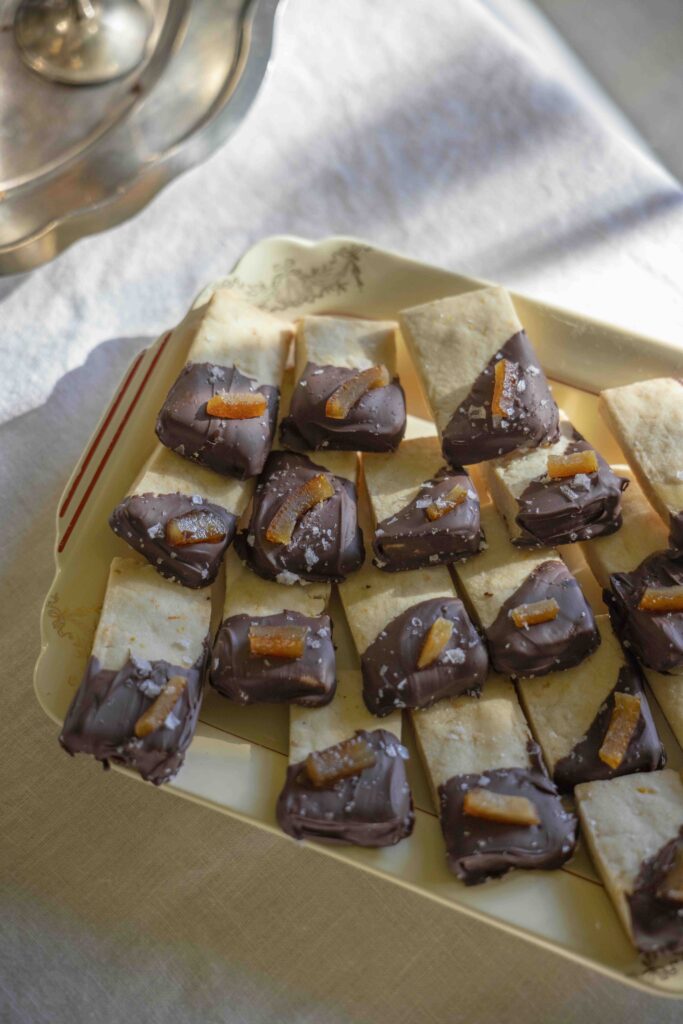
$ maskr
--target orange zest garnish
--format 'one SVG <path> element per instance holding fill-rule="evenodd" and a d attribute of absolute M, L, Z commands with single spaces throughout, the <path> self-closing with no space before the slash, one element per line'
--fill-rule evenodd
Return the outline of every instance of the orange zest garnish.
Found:
<path fill-rule="evenodd" d="M 494 378 L 494 387 L 491 406 L 492 414 L 503 417 L 510 415 L 513 408 L 514 391 L 517 379 L 516 364 L 501 358 L 495 365 Z"/>
<path fill-rule="evenodd" d="M 417 668 L 421 669 L 430 665 L 439 657 L 451 638 L 453 631 L 453 623 L 449 620 L 439 616 L 428 630 L 417 661 Z"/>
<path fill-rule="evenodd" d="M 638 610 L 647 611 L 655 613 L 678 612 L 683 611 L 683 585 L 676 585 L 668 587 L 649 587 L 645 589 L 638 605 Z"/>
<path fill-rule="evenodd" d="M 294 626 L 282 626 L 252 625 L 249 630 L 249 645 L 251 654 L 260 657 L 272 657 L 290 659 L 296 659 L 303 655 L 305 648 L 305 641 L 308 631 L 308 627 Z"/>
<path fill-rule="evenodd" d="M 317 787 L 327 787 L 341 779 L 358 774 L 367 768 L 374 766 L 376 762 L 376 753 L 363 736 L 355 736 L 323 750 L 313 752 L 306 758 L 305 769 L 309 779 Z"/>
<path fill-rule="evenodd" d="M 666 874 L 658 890 L 657 895 L 678 903 L 683 903 L 683 849 L 679 846 L 675 853 L 673 865 Z"/>
<path fill-rule="evenodd" d="M 246 419 L 257 418 L 265 412 L 267 405 L 266 397 L 258 392 L 230 392 L 215 395 L 207 401 L 207 413 L 213 417 L 229 419 Z"/>
<path fill-rule="evenodd" d="M 558 615 L 560 610 L 558 602 L 554 598 L 550 598 L 535 602 L 526 604 L 522 604 L 512 609 L 510 613 L 512 620 L 517 628 L 526 628 L 532 625 L 554 620 Z"/>
<path fill-rule="evenodd" d="M 468 493 L 466 489 L 459 485 L 455 485 L 449 492 L 435 499 L 425 510 L 427 518 L 431 521 L 435 521 L 439 519 L 452 511 L 466 500 Z"/>
<path fill-rule="evenodd" d="M 204 510 L 190 512 L 170 520 L 166 523 L 165 535 L 166 541 L 173 546 L 184 546 L 202 543 L 215 543 L 223 540 L 226 534 L 222 520 L 214 513 Z"/>
<path fill-rule="evenodd" d="M 463 811 L 466 815 L 483 818 L 497 822 L 528 826 L 540 824 L 540 818 L 533 802 L 525 797 L 497 793 L 481 787 L 474 787 L 465 794 L 463 805 Z"/>
<path fill-rule="evenodd" d="M 640 696 L 619 692 L 614 695 L 615 701 L 606 734 L 598 753 L 601 760 L 611 768 L 615 769 L 619 767 L 626 753 L 628 746 L 639 721 L 641 702 Z"/>
<path fill-rule="evenodd" d="M 579 474 L 589 474 L 597 472 L 599 467 L 595 451 L 591 449 L 563 455 L 549 455 L 547 463 L 548 476 L 552 479 L 569 478 Z"/>
<path fill-rule="evenodd" d="M 367 391 L 387 386 L 391 382 L 389 372 L 385 366 L 379 365 L 359 372 L 347 378 L 327 399 L 325 410 L 326 417 L 333 419 L 346 419 L 351 409 Z"/>
<path fill-rule="evenodd" d="M 266 538 L 269 542 L 277 544 L 287 544 L 291 542 L 294 530 L 300 518 L 313 507 L 321 502 L 333 497 L 335 490 L 330 478 L 324 474 L 318 474 L 290 492 L 278 509 L 266 531 Z"/>
<path fill-rule="evenodd" d="M 169 679 L 164 689 L 142 715 L 138 719 L 135 724 L 134 733 L 137 738 L 143 738 L 158 729 L 163 725 L 187 686 L 187 677 L 176 675 Z"/>

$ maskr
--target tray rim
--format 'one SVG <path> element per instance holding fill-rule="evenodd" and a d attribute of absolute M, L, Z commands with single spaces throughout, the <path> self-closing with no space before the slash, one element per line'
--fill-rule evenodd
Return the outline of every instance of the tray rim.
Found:
<path fill-rule="evenodd" d="M 359 869 L 484 923 L 539 946 L 555 954 L 651 996 L 683 1000 L 683 989 L 676 991 L 657 983 L 654 973 L 629 974 L 514 923 L 495 918 L 477 907 L 453 902 L 413 881 L 384 871 L 369 860 L 352 860 L 344 848 L 306 842 L 307 848 Z M 59 514 L 65 503 L 78 493 L 78 486 L 99 436 L 106 436 L 106 426 L 122 401 L 129 386 L 142 378 L 142 387 L 162 353 L 172 331 L 167 330 L 134 358 L 112 396 L 65 485 L 56 509 L 56 532 L 54 548 L 55 573 L 42 606 L 40 616 L 41 647 L 33 672 L 34 693 L 44 713 L 58 725 L 62 721 L 44 702 L 38 686 L 39 670 L 53 635 L 49 627 L 49 605 L 59 579 L 63 558 L 59 545 L 65 534 Z M 288 259 L 304 252 L 309 256 L 324 255 L 347 249 L 368 253 L 407 269 L 414 268 L 439 275 L 462 288 L 486 286 L 495 282 L 463 275 L 437 265 L 415 260 L 401 253 L 380 247 L 353 236 L 334 235 L 315 241 L 292 235 L 273 235 L 256 242 L 238 258 L 229 274 L 206 287 L 198 295 L 193 304 L 199 304 L 217 287 L 227 284 L 239 289 L 242 284 L 238 274 L 241 265 L 267 254 L 283 251 Z M 679 355 L 683 360 L 683 348 L 672 342 L 629 331 L 616 325 L 512 291 L 514 299 L 565 321 L 569 327 L 577 324 L 603 332 L 629 338 L 633 343 L 661 350 L 663 356 Z M 211 799 L 170 785 L 164 788 L 170 793 L 288 840 L 273 823 Z M 144 781 L 128 769 L 114 765 L 114 770 L 135 781 Z M 285 761 L 287 756 L 273 749 L 273 754 Z M 278 308 L 283 312 L 300 304 Z M 427 813 L 416 808 L 416 817 Z M 127 415 L 119 426 L 119 432 L 127 421 Z M 134 401 L 127 411 L 129 416 L 134 406 Z M 592 395 L 597 391 L 586 388 Z"/>
<path fill-rule="evenodd" d="M 226 79 L 227 94 L 201 114 L 191 132 L 159 155 L 157 159 L 138 169 L 135 175 L 102 199 L 67 211 L 18 239 L 0 246 L 0 276 L 25 272 L 50 261 L 80 239 L 112 228 L 135 216 L 175 179 L 205 161 L 230 138 L 250 109 L 271 66 L 277 20 L 287 0 L 244 0 L 238 16 L 239 43 L 231 71 Z"/>

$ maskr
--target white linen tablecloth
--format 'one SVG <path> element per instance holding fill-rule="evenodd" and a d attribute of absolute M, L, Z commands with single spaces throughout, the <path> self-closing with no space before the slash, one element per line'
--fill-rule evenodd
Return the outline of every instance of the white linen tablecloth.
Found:
<path fill-rule="evenodd" d="M 105 775 L 86 759 L 67 760 L 32 693 L 31 671 L 38 652 L 38 610 L 52 577 L 53 513 L 59 493 L 97 418 L 136 350 L 179 318 L 201 285 L 225 273 L 244 249 L 266 235 L 283 232 L 315 238 L 334 233 L 352 234 L 456 270 L 493 279 L 543 298 L 662 337 L 683 340 L 683 193 L 672 177 L 602 125 L 555 73 L 472 0 L 292 0 L 281 20 L 274 67 L 250 116 L 226 148 L 173 184 L 135 219 L 106 234 L 81 241 L 51 264 L 27 276 L 1 281 L 0 461 L 2 598 L 2 823 L 0 829 L 0 1021 L 55 1024 L 282 1022 L 413 1024 L 417 1021 L 538 1024 L 668 1022 L 680 1019 L 680 1004 L 634 993 L 605 978 L 293 844 L 112 774 Z"/>

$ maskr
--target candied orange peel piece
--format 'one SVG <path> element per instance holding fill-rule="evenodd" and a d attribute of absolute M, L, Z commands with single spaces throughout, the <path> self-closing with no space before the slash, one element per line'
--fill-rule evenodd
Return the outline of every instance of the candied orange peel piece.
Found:
<path fill-rule="evenodd" d="M 535 602 L 522 604 L 512 609 L 510 615 L 516 627 L 521 629 L 533 625 L 554 620 L 561 610 L 558 603 L 553 597 Z"/>
<path fill-rule="evenodd" d="M 377 365 L 361 371 L 349 377 L 328 397 L 325 408 L 325 414 L 327 418 L 342 420 L 346 418 L 352 408 L 367 391 L 388 386 L 391 379 L 388 369 L 383 365 Z"/>
<path fill-rule="evenodd" d="M 468 494 L 467 489 L 461 486 L 456 484 L 449 492 L 435 499 L 425 510 L 427 518 L 431 521 L 435 521 L 439 519 L 452 511 L 459 505 L 466 501 Z"/>
<path fill-rule="evenodd" d="M 598 753 L 601 761 L 613 769 L 617 769 L 621 764 L 639 720 L 641 711 L 641 700 L 640 696 L 620 692 L 616 692 L 614 705 L 605 737 Z"/>
<path fill-rule="evenodd" d="M 491 410 L 494 415 L 504 417 L 510 415 L 513 409 L 514 390 L 517 382 L 517 370 L 515 364 L 503 358 L 495 364 L 494 377 L 494 386 L 491 406 Z"/>
<path fill-rule="evenodd" d="M 143 738 L 160 728 L 164 723 L 184 691 L 187 685 L 187 677 L 176 675 L 169 679 L 164 689 L 142 715 L 138 719 L 135 724 L 134 733 L 137 738 Z"/>
<path fill-rule="evenodd" d="M 217 514 L 207 510 L 196 510 L 172 519 L 167 522 L 165 530 L 166 541 L 173 546 L 185 546 L 202 543 L 214 543 L 224 540 L 226 533 L 223 522 Z"/>
<path fill-rule="evenodd" d="M 290 492 L 278 509 L 266 531 L 266 538 L 269 542 L 279 544 L 287 544 L 291 542 L 295 527 L 302 516 L 316 505 L 334 496 L 335 490 L 330 478 L 324 474 L 318 474 Z"/>
<path fill-rule="evenodd" d="M 451 638 L 453 631 L 453 623 L 449 620 L 439 616 L 433 623 L 427 632 L 417 662 L 417 668 L 421 669 L 430 665 L 439 657 Z"/>
<path fill-rule="evenodd" d="M 208 399 L 206 408 L 209 415 L 217 418 L 234 419 L 246 419 L 257 418 L 265 412 L 267 405 L 267 398 L 261 392 L 231 392 L 217 394 Z"/>
<path fill-rule="evenodd" d="M 644 591 L 638 605 L 638 610 L 647 611 L 655 613 L 678 612 L 683 611 L 683 585 L 676 585 L 668 587 L 647 587 Z"/>
<path fill-rule="evenodd" d="M 548 476 L 552 479 L 560 479 L 569 478 L 579 474 L 590 474 L 598 471 L 598 464 L 596 452 L 590 448 L 586 450 L 562 455 L 549 455 L 547 463 Z"/>
<path fill-rule="evenodd" d="M 344 778 L 359 774 L 364 770 L 375 765 L 376 761 L 375 752 L 364 736 L 357 735 L 321 751 L 315 751 L 309 754 L 305 763 L 305 769 L 309 779 L 317 787 L 327 787 Z"/>
<path fill-rule="evenodd" d="M 466 815 L 483 818 L 497 822 L 528 826 L 540 824 L 540 818 L 533 802 L 526 797 L 497 793 L 483 787 L 474 787 L 465 794 L 463 805 L 463 811 Z"/>
<path fill-rule="evenodd" d="M 263 657 L 271 657 L 287 659 L 297 659 L 303 655 L 305 648 L 305 642 L 309 627 L 290 625 L 279 625 L 275 626 L 263 625 L 251 625 L 248 633 L 250 651 L 252 655 Z"/>
<path fill-rule="evenodd" d="M 657 895 L 678 903 L 683 903 L 683 848 L 679 847 L 676 851 L 672 866 L 665 876 L 658 890 Z"/>

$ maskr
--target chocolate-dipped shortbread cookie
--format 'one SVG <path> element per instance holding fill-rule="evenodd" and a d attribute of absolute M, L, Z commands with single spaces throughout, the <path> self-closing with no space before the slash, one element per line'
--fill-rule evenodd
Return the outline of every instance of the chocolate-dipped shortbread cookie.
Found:
<path fill-rule="evenodd" d="M 108 767 L 109 761 L 129 767 L 154 784 L 161 784 L 176 776 L 195 731 L 201 703 L 211 609 L 209 595 L 167 586 L 150 567 L 130 559 L 113 559 L 105 599 L 86 672 L 68 710 L 59 739 L 63 748 L 70 754 L 88 753 Z"/>
<path fill-rule="evenodd" d="M 662 771 L 624 776 L 617 779 L 580 784 L 575 790 L 584 837 L 607 890 L 612 899 L 627 934 L 647 965 L 653 967 L 669 963 L 683 957 L 683 785 L 679 772 L 667 769 Z"/>
<path fill-rule="evenodd" d="M 405 767 L 408 753 L 393 733 L 382 728 L 371 731 L 359 730 L 339 743 L 324 749 L 311 751 L 305 760 L 290 764 L 285 783 L 277 802 L 276 815 L 281 829 L 296 839 L 311 838 L 336 843 L 373 847 L 393 845 L 412 833 L 414 822 L 413 803 Z"/>
<path fill-rule="evenodd" d="M 218 692 L 239 704 L 295 702 L 304 706 L 316 707 L 328 704 L 334 695 L 336 683 L 336 663 L 331 620 L 325 611 L 330 597 L 330 584 L 316 583 L 306 587 L 283 587 L 274 582 L 263 580 L 241 564 L 235 553 L 231 552 L 226 563 L 226 591 L 223 620 L 214 643 L 209 681 Z"/>
<path fill-rule="evenodd" d="M 441 436 L 444 457 L 453 466 L 473 464 L 496 458 L 521 448 L 529 449 L 554 442 L 558 436 L 559 413 L 540 364 L 519 320 L 509 295 L 504 288 L 491 287 L 439 300 L 403 311 L 399 317 L 402 331 L 414 360 Z"/>
<path fill-rule="evenodd" d="M 481 507 L 481 521 L 487 540 L 485 549 L 477 557 L 456 565 L 455 570 L 486 636 L 492 665 L 497 671 L 516 677 L 537 676 L 576 665 L 596 648 L 600 639 L 591 610 L 578 583 L 553 549 L 518 548 L 511 544 L 502 519 L 490 503 Z"/>
<path fill-rule="evenodd" d="M 604 615 L 595 619 L 602 638 L 600 647 L 577 667 L 535 679 L 520 680 L 518 687 L 522 703 L 535 735 L 541 746 L 548 770 L 561 790 L 570 791 L 578 783 L 641 771 L 652 771 L 663 766 L 665 759 L 664 750 L 652 717 L 640 670 L 634 660 L 624 653 L 610 626 L 608 617 Z"/>
<path fill-rule="evenodd" d="M 375 525 L 373 543 L 376 565 L 389 573 L 456 561 L 479 551 L 483 537 L 480 525 L 479 498 L 466 471 L 444 467 L 438 439 L 434 436 L 404 441 L 393 455 L 366 455 L 363 459 L 364 473 Z"/>
<path fill-rule="evenodd" d="M 305 455 L 279 451 L 271 453 L 256 488 L 250 522 L 246 530 L 236 536 L 235 545 L 242 559 L 260 576 L 287 584 L 303 581 L 340 581 L 359 568 L 364 558 L 363 538 L 357 520 L 356 456 L 350 453 L 327 453 L 321 458 L 325 465 L 314 463 Z"/>
<path fill-rule="evenodd" d="M 226 475 L 243 479 L 256 476 L 261 470 L 272 445 L 279 403 L 279 390 L 291 336 L 290 325 L 237 298 L 225 289 L 218 289 L 205 304 L 193 310 L 173 334 L 177 345 L 189 345 L 186 365 L 172 386 L 158 416 L 155 432 L 163 444 L 183 457 Z"/>
<path fill-rule="evenodd" d="M 379 452 L 393 451 L 401 441 L 406 427 L 405 397 L 395 372 L 396 364 L 395 323 L 371 321 L 341 317 L 310 317 L 299 320 L 296 339 L 296 382 L 288 414 L 281 423 L 280 438 L 285 447 L 299 451 L 322 449 Z"/>
<path fill-rule="evenodd" d="M 487 484 L 497 507 L 506 520 L 512 541 L 515 545 L 566 544 L 614 533 L 621 526 L 621 495 L 628 483 L 627 479 L 616 475 L 598 452 L 593 449 L 567 420 L 560 423 L 560 438 L 551 446 L 509 456 L 486 465 Z"/>
<path fill-rule="evenodd" d="M 537 746 L 533 742 L 511 683 L 493 674 L 487 679 L 480 699 L 464 696 L 443 701 L 426 710 L 413 712 L 412 717 L 418 743 L 440 817 L 450 870 L 469 886 L 503 874 L 512 869 L 558 869 L 573 854 L 576 838 L 576 818 L 564 808 L 555 787 L 543 769 Z"/>
<path fill-rule="evenodd" d="M 610 575 L 610 588 L 603 592 L 615 630 L 623 642 L 646 666 L 663 673 L 683 674 L 683 549 L 671 549 L 651 554 L 631 572 L 617 572 Z"/>
<path fill-rule="evenodd" d="M 683 549 L 683 380 L 672 378 L 659 378 L 607 390 L 601 392 L 599 408 L 616 437 L 644 492 L 670 528 L 670 545 Z"/>

